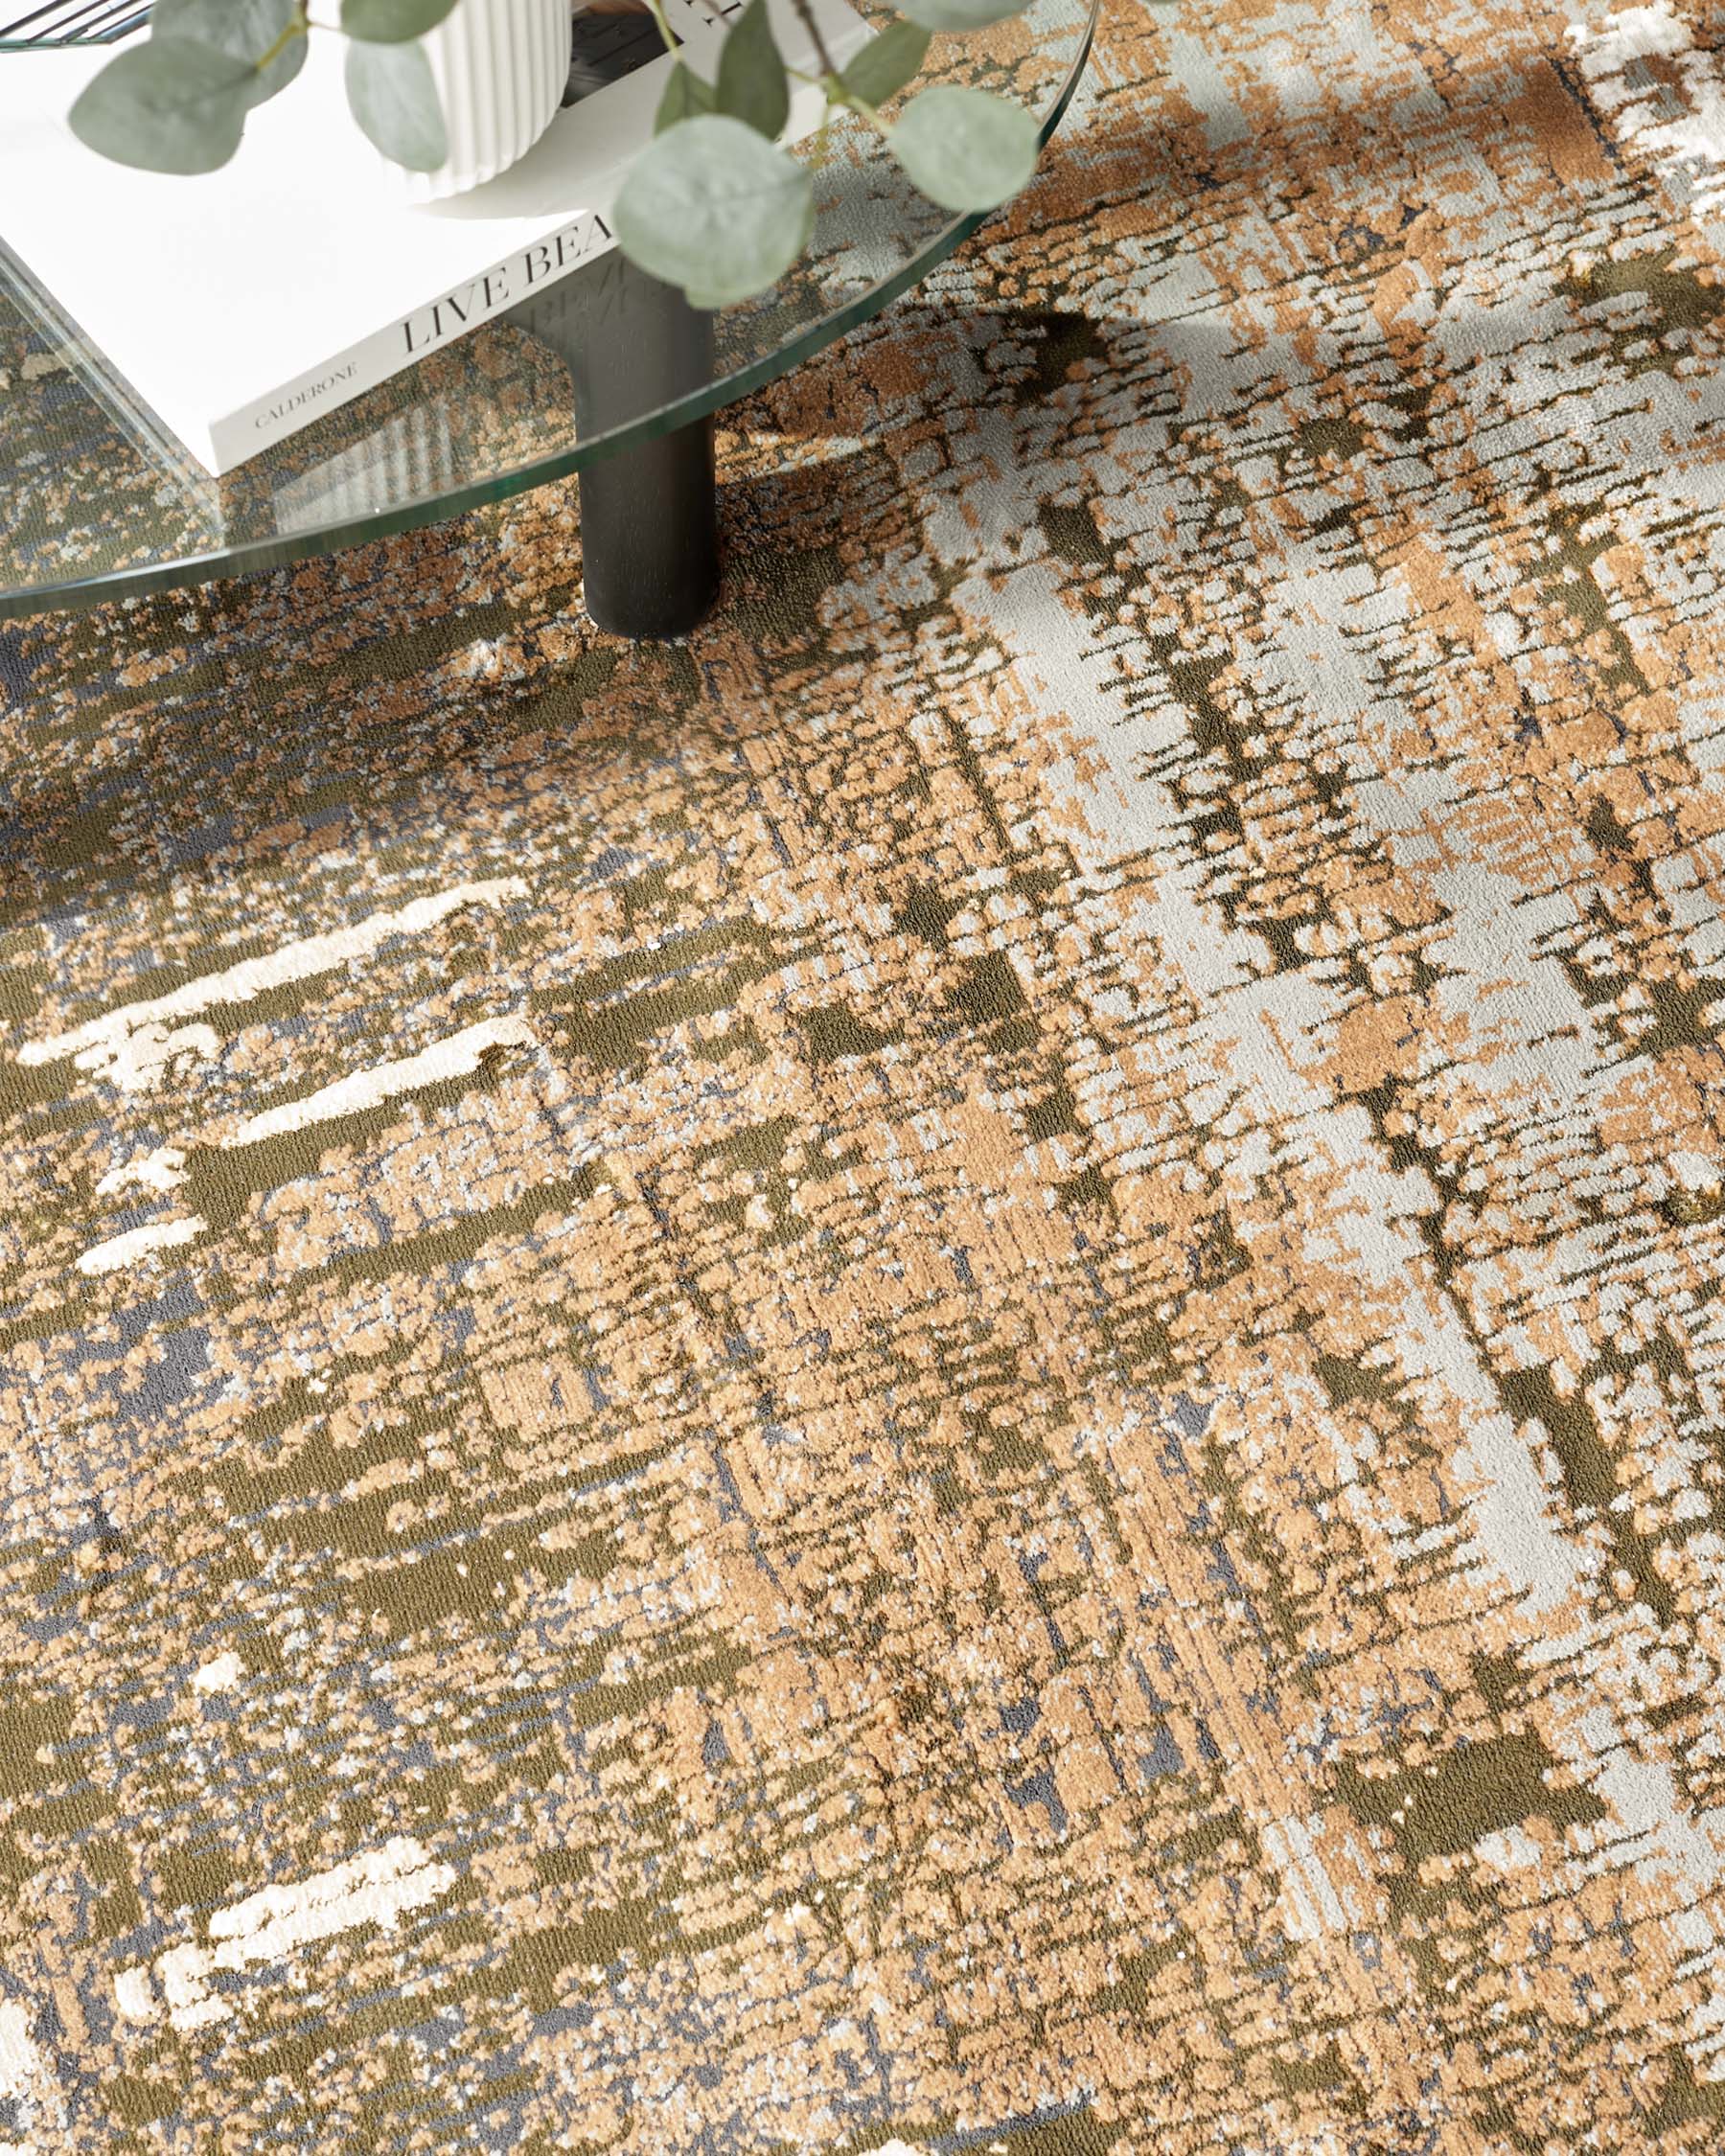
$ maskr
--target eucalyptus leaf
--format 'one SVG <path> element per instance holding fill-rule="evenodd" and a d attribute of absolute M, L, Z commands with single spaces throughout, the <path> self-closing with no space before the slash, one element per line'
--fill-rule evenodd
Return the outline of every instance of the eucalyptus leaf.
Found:
<path fill-rule="evenodd" d="M 352 38 L 378 43 L 402 43 L 419 37 L 441 23 L 451 11 L 457 0 L 340 0 L 340 29 Z"/>
<path fill-rule="evenodd" d="M 448 159 L 447 130 L 433 75 L 423 49 L 418 44 L 356 42 L 348 44 L 344 77 L 350 109 L 362 131 L 386 157 L 409 170 L 428 172 Z"/>
<path fill-rule="evenodd" d="M 899 11 L 910 20 L 932 31 L 963 33 L 976 31 L 1023 11 L 1030 0 L 895 0 Z"/>
<path fill-rule="evenodd" d="M 688 120 L 658 136 L 638 154 L 615 200 L 612 223 L 621 248 L 642 268 L 695 294 L 709 308 L 734 303 L 771 287 L 796 258 L 811 236 L 814 218 L 813 185 L 807 170 L 739 119 L 712 113 Z"/>
<path fill-rule="evenodd" d="M 88 148 L 123 165 L 168 173 L 192 174 L 216 171 L 230 159 L 239 146 L 257 80 L 250 63 L 190 38 L 163 35 L 126 49 L 94 77 L 73 103 L 67 120 L 74 133 Z"/>
<path fill-rule="evenodd" d="M 674 65 L 656 116 L 655 132 L 659 133 L 682 121 L 715 109 L 715 93 L 712 87 L 679 61 Z"/>
<path fill-rule="evenodd" d="M 751 0 L 725 36 L 717 70 L 716 92 L 718 111 L 743 122 L 771 142 L 781 132 L 789 116 L 790 95 L 785 65 L 776 48 L 765 0 Z"/>
<path fill-rule="evenodd" d="M 843 70 L 840 80 L 846 92 L 870 107 L 879 107 L 909 83 L 921 68 L 931 41 L 931 32 L 914 22 L 899 21 L 871 39 Z"/>
<path fill-rule="evenodd" d="M 153 0 L 150 25 L 152 39 L 170 35 L 187 38 L 243 61 L 254 69 L 250 103 L 259 104 L 287 88 L 306 62 L 309 41 L 296 0 Z M 260 61 L 274 49 L 298 17 L 301 24 L 261 73 L 256 72 Z"/>
<path fill-rule="evenodd" d="M 1024 106 L 975 88 L 936 85 L 911 99 L 886 135 L 888 146 L 917 188 L 938 205 L 957 212 L 992 209 L 1020 191 L 1033 175 L 1039 149 L 1037 123 Z"/>

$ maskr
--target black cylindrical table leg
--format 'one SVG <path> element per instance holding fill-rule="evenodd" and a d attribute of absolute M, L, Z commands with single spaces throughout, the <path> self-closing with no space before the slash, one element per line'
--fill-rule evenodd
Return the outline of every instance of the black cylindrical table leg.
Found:
<path fill-rule="evenodd" d="M 710 417 L 580 470 L 579 491 L 585 609 L 601 631 L 635 639 L 674 638 L 690 632 L 708 611 L 719 590 L 719 560 L 712 421 Z"/>
<path fill-rule="evenodd" d="M 706 417 L 584 466 L 578 472 L 586 610 L 599 629 L 631 638 L 668 638 L 690 632 L 713 604 L 719 580 L 712 420 Z M 512 318 L 558 350 L 568 364 L 579 438 L 591 440 L 651 419 L 711 381 L 714 345 L 712 314 L 690 307 L 680 291 L 648 275 L 613 250 L 516 310 Z"/>

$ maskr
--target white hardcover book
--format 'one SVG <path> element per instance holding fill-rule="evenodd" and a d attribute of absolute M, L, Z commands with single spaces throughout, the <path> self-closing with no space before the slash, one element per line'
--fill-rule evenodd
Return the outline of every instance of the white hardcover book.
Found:
<path fill-rule="evenodd" d="M 70 104 L 115 47 L 0 54 L 0 241 L 53 312 L 100 351 L 104 367 L 211 473 L 223 473 L 547 286 L 613 243 L 607 216 L 632 156 L 648 141 L 672 61 L 666 54 L 559 111 L 546 133 L 518 164 L 471 193 L 421 206 L 402 203 L 346 108 L 339 36 L 315 33 L 300 79 L 250 116 L 240 150 L 218 173 L 165 176 L 118 166 L 84 148 L 64 123 Z M 690 65 L 711 79 L 724 31 L 743 0 L 666 0 L 666 11 Z M 815 0 L 824 42 L 840 66 L 870 34 L 844 0 Z M 791 0 L 769 0 L 781 51 L 791 67 L 816 72 L 809 37 Z M 794 84 L 791 137 L 809 134 L 821 118 L 820 92 Z"/>

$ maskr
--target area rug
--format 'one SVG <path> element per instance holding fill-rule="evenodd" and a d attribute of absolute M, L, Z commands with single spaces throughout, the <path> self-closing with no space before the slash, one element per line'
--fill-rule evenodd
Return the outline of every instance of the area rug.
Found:
<path fill-rule="evenodd" d="M 0 1198 L 0 2147 L 19 2151 L 424 2150 L 1306 2156 L 1714 2151 L 1725 2141 L 1725 59 L 1716 11 L 1487 1 L 1116 5 L 1086 94 L 1032 194 L 921 294 L 736 415 L 721 445 L 729 566 L 720 610 L 686 646 L 630 649 L 583 626 L 572 489 L 281 574 L 3 631 Z"/>

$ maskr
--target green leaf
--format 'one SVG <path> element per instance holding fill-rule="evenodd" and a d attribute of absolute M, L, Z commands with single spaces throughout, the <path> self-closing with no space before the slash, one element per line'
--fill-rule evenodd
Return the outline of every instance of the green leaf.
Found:
<path fill-rule="evenodd" d="M 447 130 L 434 79 L 424 51 L 418 44 L 351 42 L 347 50 L 345 75 L 348 103 L 356 122 L 383 155 L 411 171 L 430 172 L 445 163 L 448 153 Z"/>
<path fill-rule="evenodd" d="M 715 109 L 715 92 L 711 86 L 679 61 L 674 65 L 656 116 L 655 132 L 659 133 L 682 121 Z"/>
<path fill-rule="evenodd" d="M 912 81 L 923 64 L 931 40 L 931 32 L 915 23 L 902 20 L 876 35 L 845 67 L 840 80 L 846 92 L 871 107 L 879 107 Z"/>
<path fill-rule="evenodd" d="M 912 21 L 932 31 L 963 33 L 978 30 L 1023 11 L 1030 0 L 894 0 L 899 11 Z"/>
<path fill-rule="evenodd" d="M 170 35 L 187 38 L 247 63 L 255 70 L 259 61 L 273 49 L 298 14 L 297 0 L 153 0 L 150 26 L 152 38 Z M 254 73 L 250 103 L 259 104 L 287 88 L 305 63 L 310 40 L 302 25 L 297 34 L 291 36 L 261 74 Z"/>
<path fill-rule="evenodd" d="M 1033 174 L 1040 147 L 1037 124 L 1025 107 L 977 89 L 938 84 L 913 97 L 886 136 L 888 146 L 915 185 L 937 205 L 956 211 L 992 209 L 1021 190 Z"/>
<path fill-rule="evenodd" d="M 418 38 L 442 22 L 451 11 L 457 0 L 340 0 L 340 28 L 352 38 L 378 43 L 400 43 Z"/>
<path fill-rule="evenodd" d="M 770 141 L 779 135 L 789 116 L 790 97 L 786 69 L 775 45 L 765 0 L 751 0 L 725 37 L 717 68 L 717 111 L 741 121 Z"/>
<path fill-rule="evenodd" d="M 238 148 L 255 86 L 255 73 L 247 62 L 187 38 L 163 35 L 122 52 L 84 87 L 67 116 L 73 131 L 88 148 L 124 165 L 180 175 L 206 172 L 225 165 Z"/>
<path fill-rule="evenodd" d="M 728 305 L 766 289 L 778 280 L 805 246 L 814 226 L 813 184 L 806 169 L 735 117 L 699 114 L 658 136 L 637 156 L 616 198 L 612 222 L 621 248 L 640 268 L 699 295 L 704 307 Z"/>

